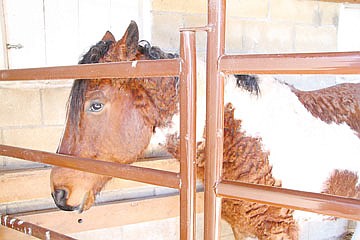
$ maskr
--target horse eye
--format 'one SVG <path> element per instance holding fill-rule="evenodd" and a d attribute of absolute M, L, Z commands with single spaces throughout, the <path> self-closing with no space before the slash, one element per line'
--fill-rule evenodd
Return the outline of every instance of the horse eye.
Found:
<path fill-rule="evenodd" d="M 103 109 L 104 105 L 103 103 L 95 102 L 91 104 L 89 108 L 89 111 L 92 112 L 99 112 Z"/>

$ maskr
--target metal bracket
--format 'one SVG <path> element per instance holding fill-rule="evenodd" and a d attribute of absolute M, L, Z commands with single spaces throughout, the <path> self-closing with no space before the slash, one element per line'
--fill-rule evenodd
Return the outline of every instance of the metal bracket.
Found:
<path fill-rule="evenodd" d="M 6 46 L 7 49 L 20 49 L 24 47 L 22 44 L 15 44 L 17 45 L 7 43 Z"/>

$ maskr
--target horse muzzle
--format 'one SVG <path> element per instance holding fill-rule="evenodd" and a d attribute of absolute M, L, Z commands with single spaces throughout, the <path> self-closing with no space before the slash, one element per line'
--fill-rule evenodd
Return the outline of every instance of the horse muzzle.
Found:
<path fill-rule="evenodd" d="M 71 206 L 67 204 L 68 191 L 63 189 L 58 189 L 51 193 L 51 194 L 57 207 L 62 210 L 67 211 L 72 211 L 79 210 L 80 206 L 81 205 L 75 206 Z"/>

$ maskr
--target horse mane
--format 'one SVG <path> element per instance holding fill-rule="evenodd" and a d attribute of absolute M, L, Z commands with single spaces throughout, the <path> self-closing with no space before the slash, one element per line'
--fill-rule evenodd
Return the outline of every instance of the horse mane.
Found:
<path fill-rule="evenodd" d="M 99 42 L 91 47 L 88 51 L 88 52 L 83 55 L 81 60 L 77 63 L 81 64 L 85 64 L 98 63 L 101 58 L 107 53 L 113 41 L 99 41 Z"/>
<path fill-rule="evenodd" d="M 258 80 L 259 82 L 259 80 L 258 76 L 254 75 L 234 75 L 236 79 L 236 86 L 245 90 L 257 96 L 260 94 L 260 90 Z"/>
<path fill-rule="evenodd" d="M 147 96 L 154 96 L 150 100 L 153 104 L 159 106 L 157 110 L 158 116 L 154 116 L 152 117 L 148 116 L 152 111 L 149 112 L 144 109 L 142 111 L 145 116 L 151 123 L 157 126 L 164 126 L 170 121 L 169 114 L 173 114 L 177 111 L 171 106 L 171 111 L 167 113 L 169 108 L 163 106 L 165 94 L 160 94 L 157 89 L 163 89 L 169 93 L 171 91 L 170 97 L 166 97 L 165 103 L 175 105 L 174 102 L 178 101 L 178 97 L 173 95 L 178 95 L 178 77 L 174 77 L 173 83 L 169 82 L 172 86 L 167 88 L 164 84 L 168 81 L 162 78 L 154 78 L 152 82 L 150 78 L 144 79 L 137 79 L 137 81 L 130 81 L 133 94 L 140 92 L 135 88 L 139 88 L 139 84 L 141 84 L 141 89 L 149 93 L 141 93 L 142 97 Z M 88 84 L 88 80 L 84 79 L 76 79 L 73 84 L 68 101 L 68 109 L 73 110 L 68 112 L 67 118 L 75 129 L 72 129 L 76 131 L 79 123 L 80 115 L 82 109 L 84 105 L 85 98 L 85 94 Z M 101 60 L 107 53 L 114 41 L 100 41 L 92 46 L 82 57 L 78 64 L 90 64 L 99 63 Z M 138 44 L 138 53 L 145 56 L 146 59 L 152 60 L 177 58 L 179 54 L 169 53 L 165 52 L 156 46 L 152 46 L 147 40 L 141 40 Z M 150 118 L 161 118 L 165 121 L 159 121 L 149 120 Z"/>
<path fill-rule="evenodd" d="M 142 54 L 147 58 L 151 60 L 166 59 L 170 59 L 177 58 L 180 56 L 177 54 L 169 53 L 165 52 L 158 47 L 156 46 L 151 46 L 151 45 L 148 41 L 144 40 L 141 40 L 139 43 L 138 47 L 138 51 Z"/>

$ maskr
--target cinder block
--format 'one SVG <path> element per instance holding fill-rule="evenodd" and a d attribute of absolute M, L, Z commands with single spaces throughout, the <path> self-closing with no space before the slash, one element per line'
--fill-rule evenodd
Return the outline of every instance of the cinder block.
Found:
<path fill-rule="evenodd" d="M 172 12 L 180 12 L 189 14 L 190 13 L 206 13 L 207 9 L 207 1 L 202 1 L 184 0 L 180 1 L 164 0 L 153 0 L 152 3 L 152 9 L 153 11 Z"/>
<path fill-rule="evenodd" d="M 41 92 L 42 95 L 43 115 L 44 124 L 47 125 L 62 125 L 65 123 L 66 113 L 66 105 L 68 97 L 70 93 L 71 88 L 50 88 L 46 89 L 42 89 Z"/>
<path fill-rule="evenodd" d="M 0 89 L 1 103 L 0 123 L 0 127 L 13 126 L 17 126 L 36 125 L 41 124 L 41 117 L 40 94 L 39 89 Z"/>
<path fill-rule="evenodd" d="M 338 24 L 339 12 L 340 4 L 334 3 L 332 3 L 320 1 L 318 2 L 319 6 L 319 11 L 321 19 L 321 25 L 332 25 L 337 26 Z"/>
<path fill-rule="evenodd" d="M 245 21 L 243 24 L 243 49 L 248 52 L 267 53 L 276 53 L 291 52 L 293 49 L 293 27 L 291 24 L 283 23 L 272 23 L 260 21 Z"/>
<path fill-rule="evenodd" d="M 300 52 L 319 52 L 332 51 L 336 51 L 337 45 L 337 31 L 336 27 L 332 26 L 317 27 L 309 26 L 296 26 L 295 30 L 296 34 L 295 43 L 295 51 Z"/>
<path fill-rule="evenodd" d="M 179 51 L 179 43 L 180 39 L 178 30 L 183 26 L 183 19 L 181 14 L 159 14 L 157 13 L 153 15 L 152 33 L 153 33 L 152 39 L 152 43 L 160 47 L 165 50 Z"/>
<path fill-rule="evenodd" d="M 227 15 L 230 16 L 234 16 L 244 18 L 267 18 L 268 14 L 268 10 L 269 0 L 254 0 L 248 1 L 234 0 L 230 0 L 228 1 L 227 2 Z"/>
<path fill-rule="evenodd" d="M 60 141 L 61 135 L 64 127 L 42 127 L 38 128 L 29 128 L 3 129 L 3 140 L 4 144 L 9 145 L 40 150 L 46 151 L 55 152 Z"/>
<path fill-rule="evenodd" d="M 52 152 L 55 152 L 60 141 L 61 136 L 63 129 L 62 127 L 45 127 L 41 128 L 30 128 L 8 129 L 3 129 L 3 144 L 27 148 Z M 2 169 L 15 169 L 30 168 L 37 167 L 43 165 L 43 164 L 12 158 L 7 157 L 3 157 L 3 162 Z"/>
<path fill-rule="evenodd" d="M 226 30 L 226 34 L 225 39 L 226 43 L 225 48 L 226 46 L 226 52 L 231 53 L 236 53 L 243 52 L 244 50 L 243 42 L 244 36 L 244 21 L 237 18 L 233 18 L 229 17 L 227 21 Z"/>
<path fill-rule="evenodd" d="M 276 21 L 292 22 L 296 23 L 311 24 L 316 24 L 318 21 L 318 13 L 319 15 L 317 1 L 313 1 L 291 0 L 271 0 L 270 5 L 270 16 L 271 20 Z"/>

